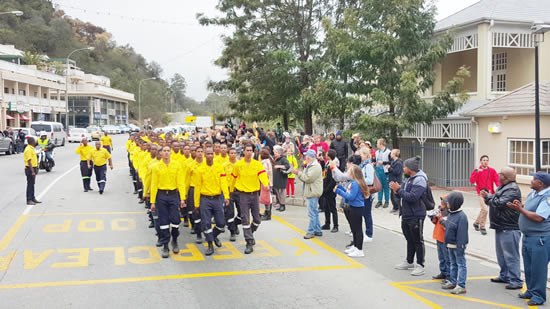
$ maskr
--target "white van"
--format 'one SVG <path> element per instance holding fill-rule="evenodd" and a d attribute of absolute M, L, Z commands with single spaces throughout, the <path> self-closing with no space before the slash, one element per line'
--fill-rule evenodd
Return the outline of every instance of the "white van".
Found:
<path fill-rule="evenodd" d="M 38 135 L 43 131 L 47 132 L 49 140 L 57 146 L 64 146 L 67 138 L 66 132 L 64 130 L 63 124 L 56 122 L 36 121 L 31 122 L 31 128 L 35 130 Z"/>

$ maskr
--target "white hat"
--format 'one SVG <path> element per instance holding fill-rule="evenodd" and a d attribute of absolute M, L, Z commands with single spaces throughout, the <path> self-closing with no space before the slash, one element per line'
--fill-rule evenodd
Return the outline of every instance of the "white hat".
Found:
<path fill-rule="evenodd" d="M 47 136 L 47 132 L 45 131 L 41 131 L 40 134 L 40 136 L 45 136 L 43 135 Z"/>

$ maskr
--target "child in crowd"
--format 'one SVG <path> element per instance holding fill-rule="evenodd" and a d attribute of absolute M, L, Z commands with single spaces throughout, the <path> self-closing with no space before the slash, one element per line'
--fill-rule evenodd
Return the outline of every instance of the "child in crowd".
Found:
<path fill-rule="evenodd" d="M 286 191 L 286 197 L 289 197 L 291 193 L 292 198 L 296 197 L 295 196 L 295 174 L 289 172 L 288 177 Z M 286 152 L 287 156 L 287 160 L 288 160 L 292 168 L 290 169 L 297 169 L 298 167 L 298 163 L 296 158 L 294 155 L 294 148 L 292 147 L 288 147 Z"/>
<path fill-rule="evenodd" d="M 445 204 L 444 200 L 446 197 L 445 195 L 441 197 L 441 203 L 440 207 L 432 212 L 429 216 L 434 224 L 433 237 L 437 244 L 437 249 L 439 264 L 440 273 L 432 277 L 434 279 L 443 279 L 442 284 L 446 283 L 447 279 L 449 278 L 450 270 L 449 255 L 448 250 L 445 243 L 445 228 L 441 223 L 446 220 L 448 216 L 448 211 Z"/>
<path fill-rule="evenodd" d="M 466 265 L 465 250 L 468 243 L 468 220 L 466 215 L 461 209 L 464 199 L 462 194 L 458 192 L 452 192 L 443 200 L 449 212 L 449 218 L 442 223 L 445 227 L 445 242 L 449 251 L 450 271 L 448 282 L 444 283 L 442 288 L 452 290 L 451 294 L 462 294 L 466 293 L 466 287 L 467 269 Z"/>

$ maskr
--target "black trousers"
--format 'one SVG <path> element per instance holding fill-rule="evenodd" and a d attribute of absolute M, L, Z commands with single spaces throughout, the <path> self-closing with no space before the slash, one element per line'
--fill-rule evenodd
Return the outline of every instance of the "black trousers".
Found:
<path fill-rule="evenodd" d="M 134 189 L 134 191 L 138 192 L 138 180 L 137 173 L 134 167 L 133 166 L 133 162 L 131 161 L 129 161 L 130 173 L 132 177 Z"/>
<path fill-rule="evenodd" d="M 336 205 L 336 198 L 335 196 L 333 197 L 321 197 L 319 200 L 320 208 L 324 209 L 325 219 L 325 225 L 330 226 L 331 222 L 331 214 L 334 223 L 334 227 L 338 227 L 338 215 Z"/>
<path fill-rule="evenodd" d="M 224 216 L 224 202 L 221 197 L 215 199 L 211 199 L 202 195 L 200 199 L 201 218 L 202 226 L 202 230 L 205 235 L 206 242 L 212 242 L 219 234 L 224 232 L 225 221 Z M 213 229 L 211 222 L 213 216 L 215 222 L 215 226 Z"/>
<path fill-rule="evenodd" d="M 393 208 L 393 210 L 397 210 L 396 211 L 400 210 L 401 206 L 401 199 L 392 191 L 390 191 L 390 197 Z"/>
<path fill-rule="evenodd" d="M 244 192 L 239 192 L 240 207 L 242 212 L 242 222 L 243 232 L 245 240 L 254 240 L 253 234 L 258 228 L 261 222 L 260 214 L 259 201 L 259 192 L 248 193 Z M 252 222 L 250 221 L 252 216 Z"/>
<path fill-rule="evenodd" d="M 192 228 L 197 235 L 201 233 L 201 216 L 199 206 L 199 208 L 195 208 L 194 199 L 194 187 L 190 187 L 188 193 L 186 203 L 186 207 L 188 215 L 190 222 L 192 222 Z"/>
<path fill-rule="evenodd" d="M 425 249 L 423 237 L 423 230 L 424 218 L 420 219 L 403 219 L 401 224 L 402 230 L 407 242 L 407 262 L 411 265 L 414 261 L 415 254 L 417 259 L 417 264 L 424 266 Z"/>
<path fill-rule="evenodd" d="M 235 207 L 236 203 L 235 192 L 234 192 L 230 194 L 229 204 L 228 206 L 224 206 L 224 213 L 225 221 L 229 231 L 233 234 L 236 230 L 237 229 L 237 225 L 235 221 Z"/>
<path fill-rule="evenodd" d="M 100 191 L 104 191 L 105 186 L 106 182 L 107 164 L 100 166 L 94 166 L 94 170 L 96 175 L 96 180 Z"/>
<path fill-rule="evenodd" d="M 88 168 L 88 166 L 87 161 L 81 159 L 80 164 L 80 169 L 83 182 L 83 186 L 85 190 L 87 190 L 91 189 L 90 185 L 92 173 L 93 173 L 93 163 L 91 163 L 91 168 Z"/>
<path fill-rule="evenodd" d="M 179 214 L 180 203 L 180 199 L 178 194 L 165 194 L 159 193 L 157 195 L 155 207 L 158 215 L 159 232 L 159 239 L 160 243 L 164 244 L 168 244 L 170 240 L 170 236 L 175 240 L 179 235 L 179 225 L 181 221 Z"/>
<path fill-rule="evenodd" d="M 364 207 L 349 207 L 349 215 L 350 225 L 353 236 L 353 241 L 354 245 L 357 249 L 362 250 L 363 242 L 363 237 L 362 222 Z"/>
<path fill-rule="evenodd" d="M 27 178 L 26 197 L 27 201 L 30 201 L 35 200 L 35 181 L 36 175 L 38 172 L 38 168 L 36 168 L 26 167 L 25 170 L 26 180 Z M 34 168 L 35 176 L 32 175 L 32 171 Z"/>

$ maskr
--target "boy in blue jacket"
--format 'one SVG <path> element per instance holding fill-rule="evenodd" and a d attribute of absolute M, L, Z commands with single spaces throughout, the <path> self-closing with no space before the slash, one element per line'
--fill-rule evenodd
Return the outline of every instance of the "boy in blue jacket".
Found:
<path fill-rule="evenodd" d="M 466 283 L 467 271 L 465 254 L 465 250 L 468 243 L 468 220 L 466 215 L 461 209 L 464 199 L 462 194 L 458 192 L 454 192 L 447 195 L 444 201 L 449 212 L 448 219 L 442 222 L 445 227 L 445 243 L 449 251 L 450 267 L 450 274 L 447 282 L 441 288 L 451 290 L 451 294 L 462 294 L 466 293 Z"/>

